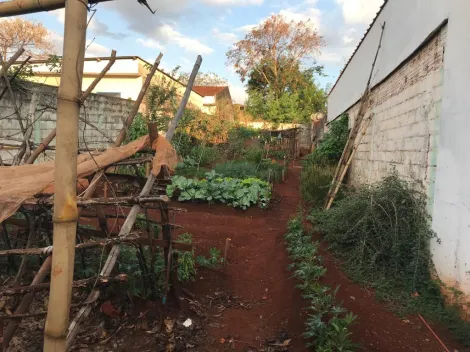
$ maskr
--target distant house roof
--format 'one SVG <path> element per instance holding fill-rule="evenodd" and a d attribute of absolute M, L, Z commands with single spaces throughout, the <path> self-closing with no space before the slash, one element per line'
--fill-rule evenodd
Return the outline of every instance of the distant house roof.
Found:
<path fill-rule="evenodd" d="M 229 87 L 225 86 L 193 86 L 193 91 L 197 93 L 203 97 L 212 96 L 214 96 L 221 92 L 225 89 Z"/>

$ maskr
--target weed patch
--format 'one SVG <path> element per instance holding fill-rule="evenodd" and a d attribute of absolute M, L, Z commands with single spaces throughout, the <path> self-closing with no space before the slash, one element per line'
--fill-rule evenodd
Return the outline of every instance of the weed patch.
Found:
<path fill-rule="evenodd" d="M 319 283 L 319 279 L 327 272 L 322 263 L 322 259 L 317 255 L 319 243 L 313 242 L 310 234 L 305 233 L 302 222 L 302 218 L 299 216 L 290 220 L 285 238 L 289 254 L 294 263 L 290 267 L 295 277 L 302 282 L 297 286 L 302 290 L 304 298 L 310 301 L 308 318 L 306 322 L 306 329 L 304 336 L 308 341 L 307 346 L 312 348 L 316 351 L 327 352 L 343 351 L 344 352 L 353 351 L 355 347 L 351 340 L 350 325 L 355 321 L 355 316 L 347 311 L 335 301 L 336 291 Z"/>
<path fill-rule="evenodd" d="M 282 173 L 284 166 L 276 162 L 272 162 L 271 160 L 264 160 L 258 163 L 246 161 L 231 161 L 221 164 L 216 165 L 214 169 L 216 172 L 226 177 L 239 178 L 257 178 L 266 181 L 282 182 Z"/>
<path fill-rule="evenodd" d="M 344 263 L 343 267 L 350 277 L 375 289 L 378 299 L 387 302 L 398 314 L 420 313 L 432 320 L 439 321 L 448 326 L 458 339 L 466 345 L 470 345 L 470 323 L 461 320 L 461 311 L 458 307 L 458 300 L 453 304 L 445 304 L 441 291 L 441 283 L 433 277 L 434 268 L 432 264 L 430 248 L 430 240 L 436 237 L 429 225 L 429 217 L 426 211 L 426 197 L 394 174 L 377 184 L 364 187 L 338 202 L 328 211 L 314 211 L 310 219 L 324 235 L 331 248 Z"/>
<path fill-rule="evenodd" d="M 331 184 L 335 171 L 335 166 L 312 164 L 304 167 L 301 174 L 301 185 L 300 187 L 301 195 L 306 204 L 314 208 L 317 208 L 323 206 Z"/>

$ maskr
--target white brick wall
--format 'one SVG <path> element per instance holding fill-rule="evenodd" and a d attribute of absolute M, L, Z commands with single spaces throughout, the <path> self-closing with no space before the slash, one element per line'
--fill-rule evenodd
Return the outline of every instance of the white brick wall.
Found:
<path fill-rule="evenodd" d="M 373 113 L 374 117 L 360 145 L 353 161 L 350 173 L 350 182 L 354 184 L 370 183 L 378 181 L 389 174 L 395 169 L 403 179 L 414 182 L 427 192 L 430 197 L 433 190 L 435 170 L 435 164 L 439 131 L 440 108 L 442 98 L 444 49 L 446 40 L 447 27 L 444 27 L 433 39 L 405 64 L 372 91 L 372 105 L 368 113 Z M 359 103 L 348 110 L 350 116 L 351 126 L 358 111 Z"/>

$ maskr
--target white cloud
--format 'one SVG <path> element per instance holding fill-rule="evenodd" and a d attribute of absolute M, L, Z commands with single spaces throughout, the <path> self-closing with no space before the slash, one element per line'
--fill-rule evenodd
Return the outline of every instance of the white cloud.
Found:
<path fill-rule="evenodd" d="M 90 40 L 87 40 L 86 44 L 86 48 L 85 57 L 109 56 L 111 52 L 111 50 L 102 45 L 99 44 Z"/>
<path fill-rule="evenodd" d="M 335 0 L 342 8 L 343 18 L 347 24 L 370 24 L 373 19 L 378 11 L 384 0 Z"/>
<path fill-rule="evenodd" d="M 212 32 L 215 38 L 217 38 L 220 42 L 224 44 L 229 45 L 233 44 L 238 38 L 236 37 L 238 36 L 233 33 L 227 32 L 222 32 L 218 29 L 217 28 L 213 28 Z"/>
<path fill-rule="evenodd" d="M 219 6 L 243 6 L 258 5 L 262 5 L 264 1 L 262 0 L 202 0 L 202 3 L 210 5 Z"/>
<path fill-rule="evenodd" d="M 171 42 L 175 43 L 185 50 L 185 51 L 192 52 L 199 54 L 211 54 L 213 51 L 213 49 L 203 44 L 196 39 L 188 37 L 183 35 L 168 24 L 161 24 L 156 30 L 157 38 L 161 38 L 161 41 L 166 44 Z"/>
<path fill-rule="evenodd" d="M 229 88 L 232 99 L 236 103 L 240 104 L 244 104 L 248 96 L 246 90 L 246 88 L 240 84 L 234 84 L 230 82 L 229 84 Z"/>
<path fill-rule="evenodd" d="M 61 9 L 57 10 L 49 12 L 49 14 L 56 18 L 56 19 L 59 23 L 64 24 L 65 22 L 65 9 Z"/>
<path fill-rule="evenodd" d="M 157 41 L 150 38 L 147 39 L 139 38 L 136 41 L 146 47 L 156 49 L 158 49 L 162 51 L 166 48 Z"/>

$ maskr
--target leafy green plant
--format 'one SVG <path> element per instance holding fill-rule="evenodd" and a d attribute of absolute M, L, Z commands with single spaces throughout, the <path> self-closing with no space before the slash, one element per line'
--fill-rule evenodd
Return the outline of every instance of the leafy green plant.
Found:
<path fill-rule="evenodd" d="M 215 248 L 210 248 L 209 251 L 209 256 L 207 257 L 201 255 L 196 258 L 198 265 L 209 268 L 216 269 L 221 265 L 223 265 L 223 258 L 221 258 L 221 253 L 219 249 Z"/>
<path fill-rule="evenodd" d="M 302 168 L 300 189 L 303 200 L 310 206 L 315 208 L 320 207 L 324 204 L 327 195 L 335 172 L 335 167 L 328 165 L 319 165 L 314 164 L 310 165 L 306 165 Z"/>
<path fill-rule="evenodd" d="M 266 181 L 270 180 L 271 181 L 280 182 L 282 179 L 282 173 L 284 166 L 276 162 L 272 162 L 271 160 L 263 160 L 262 162 L 256 163 L 245 161 L 229 161 L 225 163 L 216 165 L 214 168 L 215 172 L 226 177 L 241 178 L 247 177 L 260 179 Z"/>
<path fill-rule="evenodd" d="M 322 259 L 317 255 L 319 243 L 312 241 L 310 234 L 305 233 L 302 222 L 302 217 L 299 215 L 289 221 L 287 232 L 285 238 L 289 255 L 294 262 L 290 267 L 296 278 L 300 280 L 298 287 L 302 290 L 304 298 L 310 301 L 308 309 L 309 313 L 306 323 L 306 329 L 304 336 L 307 340 L 307 346 L 312 348 L 316 351 L 332 352 L 341 351 L 353 351 L 356 347 L 351 341 L 351 335 L 349 328 L 355 319 L 354 315 L 346 311 L 335 299 L 337 290 L 332 290 L 326 286 L 322 285 L 319 281 L 326 271 L 322 264 Z"/>
<path fill-rule="evenodd" d="M 314 164 L 336 164 L 340 159 L 349 135 L 349 119 L 347 114 L 343 114 L 337 119 L 331 122 L 328 126 L 328 130 L 325 134 L 319 146 L 306 158 L 305 165 Z"/>
<path fill-rule="evenodd" d="M 245 209 L 252 205 L 257 204 L 262 208 L 267 208 L 271 197 L 271 189 L 270 184 L 261 180 L 255 178 L 237 179 L 221 176 L 214 171 L 206 173 L 206 178 L 201 180 L 195 179 L 191 179 L 181 176 L 176 176 L 172 177 L 172 184 L 167 186 L 167 195 L 172 198 L 177 190 L 179 193 L 178 201 L 184 201 L 197 200 L 201 201 L 220 202 L 230 206 Z"/>
<path fill-rule="evenodd" d="M 389 303 L 390 307 L 401 314 L 420 313 L 432 320 L 444 323 L 464 345 L 470 346 L 470 323 L 462 320 L 462 308 L 458 296 L 455 301 L 446 304 L 441 292 L 441 284 L 431 276 L 434 271 L 429 243 L 431 239 L 436 237 L 429 225 L 429 216 L 426 210 L 426 197 L 411 185 L 399 179 L 395 173 L 376 184 L 365 186 L 341 200 L 327 212 L 315 210 L 310 217 L 318 230 L 325 235 L 325 240 L 344 263 L 343 267 L 349 276 L 355 280 L 374 288 L 378 298 Z"/>
<path fill-rule="evenodd" d="M 182 282 L 194 281 L 194 278 L 196 274 L 194 255 L 194 248 L 191 252 L 185 251 L 178 251 L 178 266 L 177 270 L 178 276 L 178 280 Z M 184 234 L 179 235 L 175 242 L 190 244 L 192 244 L 192 235 L 188 233 L 184 233 Z"/>

